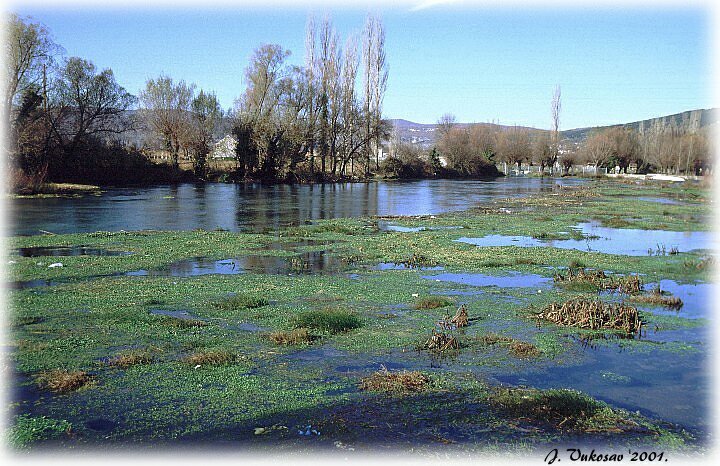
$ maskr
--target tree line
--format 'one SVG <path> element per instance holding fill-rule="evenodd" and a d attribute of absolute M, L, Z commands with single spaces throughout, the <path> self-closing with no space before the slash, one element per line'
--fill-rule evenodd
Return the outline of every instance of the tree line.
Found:
<path fill-rule="evenodd" d="M 136 97 L 118 84 L 111 69 L 98 70 L 92 62 L 78 57 L 63 58 L 63 49 L 52 40 L 50 32 L 42 24 L 12 14 L 7 18 L 6 59 L 7 84 L 4 99 L 6 124 L 10 131 L 5 149 L 11 163 L 10 174 L 16 184 L 36 184 L 44 180 L 97 182 L 166 181 L 183 176 L 181 161 L 191 161 L 193 177 L 203 179 L 209 175 L 208 158 L 216 141 L 229 133 L 234 136 L 237 167 L 232 176 L 239 180 L 296 181 L 367 177 L 379 168 L 379 152 L 390 128 L 381 115 L 388 76 L 383 25 L 379 19 L 369 15 L 363 29 L 342 43 L 329 18 L 317 24 L 312 17 L 307 24 L 304 67 L 286 63 L 291 52 L 276 44 L 262 44 L 254 52 L 243 76 L 246 86 L 232 108 L 223 111 L 215 93 L 165 75 L 150 79 Z M 151 165 L 144 155 L 161 153 L 171 162 L 166 166 Z"/>

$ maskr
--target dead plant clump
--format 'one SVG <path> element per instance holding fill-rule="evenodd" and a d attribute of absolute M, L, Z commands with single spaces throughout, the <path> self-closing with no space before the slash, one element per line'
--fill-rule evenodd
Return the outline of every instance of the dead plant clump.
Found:
<path fill-rule="evenodd" d="M 504 344 L 508 344 L 514 341 L 512 338 L 503 336 L 492 332 L 481 336 L 479 339 L 480 343 L 487 345 Z"/>
<path fill-rule="evenodd" d="M 288 331 L 279 331 L 271 333 L 267 337 L 276 344 L 281 345 L 295 345 L 309 343 L 313 342 L 313 337 L 309 332 L 309 328 L 298 328 Z"/>
<path fill-rule="evenodd" d="M 431 337 L 424 343 L 423 348 L 431 351 L 442 352 L 449 350 L 460 350 L 460 344 L 457 338 L 449 335 L 443 332 L 438 332 L 433 329 Z"/>
<path fill-rule="evenodd" d="M 658 287 L 655 287 L 649 294 L 633 296 L 629 299 L 634 302 L 644 303 L 663 306 L 672 309 L 677 310 L 681 308 L 684 304 L 682 300 L 676 296 L 668 295 Z"/>
<path fill-rule="evenodd" d="M 636 334 L 640 331 L 643 324 L 636 308 L 622 303 L 604 303 L 599 300 L 592 301 L 581 299 L 574 299 L 561 303 L 551 303 L 535 316 L 538 318 L 549 321 L 561 326 L 575 327 L 583 329 L 598 330 L 620 330 L 628 334 Z"/>
<path fill-rule="evenodd" d="M 512 356 L 520 358 L 533 358 L 538 356 L 542 353 L 535 345 L 508 337 L 496 334 L 492 332 L 479 337 L 479 341 L 481 344 L 491 346 L 496 344 L 507 348 Z"/>
<path fill-rule="evenodd" d="M 637 275 L 621 276 L 607 276 L 603 270 L 588 270 L 581 267 L 579 268 L 569 268 L 566 275 L 559 273 L 555 274 L 553 278 L 555 283 L 567 285 L 588 284 L 600 290 L 616 290 L 621 293 L 628 294 L 633 294 L 640 293 L 642 289 L 642 283 L 640 279 Z"/>
<path fill-rule="evenodd" d="M 228 351 L 217 350 L 215 351 L 201 351 L 185 357 L 183 361 L 188 364 L 193 366 L 214 365 L 223 365 L 232 362 L 236 357 Z"/>
<path fill-rule="evenodd" d="M 469 325 L 469 319 L 467 311 L 465 305 L 461 305 L 456 312 L 456 313 L 451 319 L 448 315 L 445 319 L 438 322 L 439 326 L 444 329 L 453 329 L 465 327 Z"/>
<path fill-rule="evenodd" d="M 70 371 L 57 369 L 40 373 L 36 379 L 37 385 L 44 389 L 59 393 L 65 393 L 77 390 L 82 387 L 90 383 L 92 379 L 85 371 Z"/>
<path fill-rule="evenodd" d="M 405 392 L 418 392 L 424 390 L 429 384 L 430 380 L 424 373 L 417 371 L 412 371 L 390 372 L 383 365 L 382 369 L 361 380 L 359 388 L 363 390 L 400 393 Z"/>
<path fill-rule="evenodd" d="M 514 340 L 508 347 L 511 354 L 516 357 L 521 358 L 533 358 L 538 356 L 542 353 L 536 346 L 530 343 L 516 340 Z"/>
<path fill-rule="evenodd" d="M 124 369 L 136 365 L 148 364 L 153 362 L 153 356 L 149 351 L 143 350 L 133 350 L 135 351 L 130 351 L 119 354 L 108 360 L 108 365 L 118 367 Z"/>

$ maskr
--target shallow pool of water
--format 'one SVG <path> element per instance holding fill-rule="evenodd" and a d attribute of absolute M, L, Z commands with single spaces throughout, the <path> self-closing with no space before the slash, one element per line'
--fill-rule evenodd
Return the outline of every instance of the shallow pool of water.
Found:
<path fill-rule="evenodd" d="M 421 277 L 430 280 L 448 282 L 478 287 L 483 287 L 492 286 L 502 288 L 510 288 L 547 287 L 552 284 L 554 279 L 535 274 L 529 274 L 515 273 L 508 275 L 502 275 L 498 276 L 475 273 L 445 273 L 434 275 L 428 275 Z"/>
<path fill-rule="evenodd" d="M 658 230 L 626 229 L 605 227 L 596 222 L 587 222 L 578 224 L 574 228 L 582 233 L 587 238 L 580 240 L 573 239 L 551 240 L 538 239 L 526 236 L 490 235 L 478 238 L 462 237 L 456 241 L 483 247 L 502 246 L 537 247 L 552 247 L 610 254 L 637 256 L 653 255 L 659 248 L 668 252 L 674 248 L 679 252 L 716 248 L 717 244 L 712 233 L 703 231 L 681 232 Z"/>
<path fill-rule="evenodd" d="M 120 256 L 131 255 L 133 252 L 125 251 L 117 251 L 100 248 L 81 246 L 51 246 L 47 247 L 30 247 L 14 249 L 10 251 L 10 255 L 17 255 L 23 257 L 35 257 L 54 256 L 62 257 L 73 256 Z"/>

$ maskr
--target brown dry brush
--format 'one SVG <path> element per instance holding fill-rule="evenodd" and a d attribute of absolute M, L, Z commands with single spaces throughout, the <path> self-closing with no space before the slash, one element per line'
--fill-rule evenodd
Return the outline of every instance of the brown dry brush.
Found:
<path fill-rule="evenodd" d="M 427 349 L 433 351 L 441 352 L 449 350 L 459 350 L 460 344 L 457 338 L 442 332 L 438 332 L 433 328 L 431 336 L 423 345 L 423 349 Z"/>
<path fill-rule="evenodd" d="M 108 360 L 108 365 L 118 367 L 124 369 L 135 365 L 148 364 L 153 363 L 153 356 L 149 351 L 143 350 L 134 350 L 119 354 Z"/>
<path fill-rule="evenodd" d="M 536 315 L 537 318 L 549 321 L 561 326 L 575 327 L 583 329 L 596 330 L 620 330 L 628 334 L 635 334 L 639 333 L 643 324 L 636 308 L 625 304 L 607 303 L 597 300 L 574 299 L 561 303 L 554 302 L 544 308 L 541 312 Z"/>
<path fill-rule="evenodd" d="M 565 276 L 561 273 L 557 273 L 553 276 L 554 282 L 562 284 L 577 283 L 588 283 L 601 290 L 616 290 L 621 293 L 630 294 L 640 293 L 642 289 L 642 282 L 638 275 L 622 276 L 607 276 L 602 270 L 591 270 L 589 271 L 584 268 L 569 268 Z"/>
<path fill-rule="evenodd" d="M 456 312 L 456 313 L 451 319 L 448 314 L 446 319 L 439 321 L 438 324 L 441 328 L 446 329 L 460 328 L 465 327 L 469 325 L 469 317 L 465 305 L 461 305 Z"/>
<path fill-rule="evenodd" d="M 668 295 L 657 286 L 657 287 L 650 291 L 650 293 L 644 295 L 632 296 L 629 300 L 636 302 L 645 303 L 663 306 L 676 310 L 680 309 L 684 304 L 682 300 L 676 296 Z"/>
<path fill-rule="evenodd" d="M 276 344 L 281 345 L 295 345 L 312 342 L 314 338 L 309 332 L 309 328 L 298 328 L 288 331 L 279 331 L 268 334 L 269 339 Z"/>
<path fill-rule="evenodd" d="M 92 377 L 83 371 L 71 371 L 56 369 L 57 370 L 46 371 L 39 374 L 36 378 L 36 382 L 39 387 L 58 393 L 65 393 L 77 390 L 82 387 L 92 382 Z"/>
<path fill-rule="evenodd" d="M 520 358 L 532 358 L 540 356 L 542 352 L 532 343 L 525 342 L 508 337 L 496 334 L 491 332 L 482 336 L 478 339 L 480 343 L 488 346 L 497 344 L 501 346 L 507 347 L 511 355 Z"/>
<path fill-rule="evenodd" d="M 391 392 L 418 392 L 423 390 L 430 384 L 430 380 L 424 373 L 417 371 L 412 371 L 390 372 L 383 365 L 382 369 L 362 379 L 359 385 L 360 390 Z"/>

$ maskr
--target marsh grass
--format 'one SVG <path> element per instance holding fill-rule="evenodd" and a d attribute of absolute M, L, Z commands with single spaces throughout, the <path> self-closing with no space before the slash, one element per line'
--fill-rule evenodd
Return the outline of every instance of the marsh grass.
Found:
<path fill-rule="evenodd" d="M 610 408 L 607 404 L 600 402 L 585 394 L 574 390 L 560 389 L 543 390 L 519 388 L 497 388 L 490 395 L 488 399 L 493 406 L 500 411 L 518 420 L 563 431 L 618 433 L 622 432 L 651 433 L 646 427 L 633 420 L 629 414 L 623 411 Z"/>
<path fill-rule="evenodd" d="M 91 383 L 93 378 L 84 371 L 70 371 L 58 369 L 40 373 L 36 378 L 36 382 L 40 388 L 46 389 L 58 393 L 68 393 L 76 390 Z"/>
<path fill-rule="evenodd" d="M 208 325 L 208 323 L 204 321 L 193 319 L 185 319 L 169 316 L 162 316 L 160 323 L 163 325 L 175 328 L 182 329 L 204 327 Z"/>
<path fill-rule="evenodd" d="M 603 270 L 587 270 L 584 268 L 571 268 L 568 269 L 566 274 L 559 272 L 554 275 L 553 279 L 555 283 L 569 290 L 574 291 L 612 290 L 627 294 L 634 294 L 642 292 L 642 282 L 638 275 L 616 276 L 607 276 Z"/>
<path fill-rule="evenodd" d="M 132 366 L 138 365 L 149 364 L 153 362 L 154 358 L 153 354 L 149 350 L 143 349 L 132 350 L 121 353 L 108 360 L 108 365 L 125 369 Z"/>
<path fill-rule="evenodd" d="M 346 332 L 353 329 L 358 328 L 363 324 L 358 316 L 349 311 L 341 309 L 326 309 L 320 310 L 306 311 L 295 316 L 294 329 L 306 328 L 334 334 Z"/>
<path fill-rule="evenodd" d="M 667 308 L 677 310 L 681 308 L 684 304 L 682 300 L 676 296 L 668 295 L 658 287 L 656 287 L 647 294 L 632 296 L 628 299 L 633 302 L 642 303 L 667 307 Z"/>
<path fill-rule="evenodd" d="M 430 385 L 430 379 L 426 375 L 419 371 L 410 371 L 390 372 L 384 366 L 382 369 L 362 379 L 359 385 L 360 390 L 377 391 L 381 392 L 394 393 L 419 392 L 424 390 Z"/>
<path fill-rule="evenodd" d="M 223 310 L 252 309 L 268 305 L 269 301 L 265 297 L 244 293 L 237 293 L 237 294 L 229 296 L 221 300 L 212 302 L 213 307 Z"/>
<path fill-rule="evenodd" d="M 316 338 L 311 335 L 308 328 L 301 327 L 288 331 L 278 331 L 268 334 L 268 338 L 274 343 L 280 345 L 292 345 L 309 344 Z"/>
<path fill-rule="evenodd" d="M 222 350 L 209 350 L 205 351 L 199 351 L 187 356 L 182 361 L 192 366 L 217 365 L 223 365 L 235 361 L 236 356 L 228 351 Z"/>
<path fill-rule="evenodd" d="M 491 332 L 478 337 L 477 340 L 480 344 L 490 346 L 496 345 L 506 347 L 511 355 L 518 358 L 532 358 L 540 356 L 542 353 L 538 347 L 531 343 L 518 340 Z"/>
<path fill-rule="evenodd" d="M 447 297 L 430 295 L 432 296 L 427 296 L 418 298 L 413 304 L 413 309 L 433 309 L 440 308 L 452 305 L 454 301 Z"/>
<path fill-rule="evenodd" d="M 535 315 L 536 318 L 546 320 L 560 326 L 565 326 L 593 330 L 612 330 L 623 331 L 627 334 L 634 334 L 639 333 L 643 324 L 636 308 L 625 304 L 607 303 L 597 300 L 574 299 L 561 303 L 554 302 L 548 305 L 540 312 Z"/>

